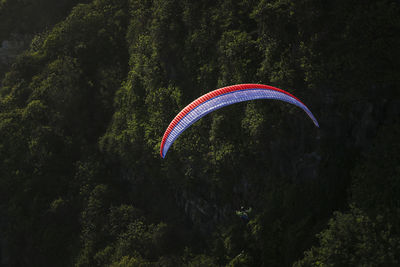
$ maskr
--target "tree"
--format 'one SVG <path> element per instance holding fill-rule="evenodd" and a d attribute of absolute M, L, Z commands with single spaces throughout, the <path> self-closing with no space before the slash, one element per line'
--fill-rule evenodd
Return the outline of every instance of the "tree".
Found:
<path fill-rule="evenodd" d="M 381 216 L 377 216 L 376 219 L 371 219 L 365 212 L 354 206 L 350 206 L 349 212 L 343 213 L 339 212 L 335 212 L 334 217 L 328 222 L 328 228 L 317 235 L 319 239 L 319 246 L 314 247 L 305 252 L 305 257 L 293 265 L 297 267 L 304 266 L 395 266 L 399 265 L 400 239 L 398 235 L 393 235 L 392 226 Z"/>

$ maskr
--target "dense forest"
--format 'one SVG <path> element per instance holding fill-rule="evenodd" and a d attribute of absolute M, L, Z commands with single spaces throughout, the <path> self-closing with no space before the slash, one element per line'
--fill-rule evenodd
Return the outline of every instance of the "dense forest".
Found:
<path fill-rule="evenodd" d="M 21 35 L 29 43 L 0 70 L 0 266 L 400 266 L 400 2 L 396 0 L 202 0 L 63 0 L 0 0 L 0 44 Z M 177 139 L 164 160 L 159 155 L 161 138 L 169 123 L 182 108 L 201 95 L 217 88 L 240 83 L 262 83 L 282 88 L 302 99 L 319 121 L 321 128 L 316 128 L 302 110 L 285 102 L 260 100 L 231 105 L 208 115 L 194 124 Z M 247 222 L 236 215 L 241 208 L 249 209 Z"/>

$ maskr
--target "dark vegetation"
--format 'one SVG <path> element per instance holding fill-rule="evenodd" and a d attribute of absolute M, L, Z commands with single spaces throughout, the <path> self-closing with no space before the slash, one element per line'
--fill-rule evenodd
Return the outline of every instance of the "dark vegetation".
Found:
<path fill-rule="evenodd" d="M 25 1 L 2 0 L 0 7 L 1 40 L 12 34 L 36 34 L 29 49 L 20 55 L 4 77 L 0 91 L 0 265 L 9 266 L 355 266 L 399 266 L 400 259 L 400 2 L 392 0 L 349 0 L 327 1 L 306 0 L 188 1 L 163 0 Z M 246 82 L 270 84 L 287 90 L 306 102 L 322 126 L 318 130 L 300 109 L 284 103 L 271 101 L 256 101 L 234 105 L 210 114 L 195 124 L 176 141 L 164 160 L 159 157 L 159 147 L 164 130 L 178 111 L 201 94 L 223 86 Z M 241 206 L 252 207 L 249 224 L 245 224 L 235 213 Z"/>

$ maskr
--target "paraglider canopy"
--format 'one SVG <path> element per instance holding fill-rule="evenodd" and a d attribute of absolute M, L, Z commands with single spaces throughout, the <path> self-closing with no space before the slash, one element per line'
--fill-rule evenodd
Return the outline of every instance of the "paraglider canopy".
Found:
<path fill-rule="evenodd" d="M 160 155 L 164 158 L 169 148 L 182 132 L 186 130 L 188 127 L 207 114 L 222 107 L 236 103 L 258 99 L 275 99 L 287 102 L 295 105 L 303 109 L 317 127 L 320 127 L 316 119 L 308 108 L 297 98 L 291 94 L 281 89 L 266 85 L 258 84 L 239 84 L 218 89 L 210 92 L 196 99 L 182 110 L 176 116 L 171 122 L 165 132 L 160 147 Z"/>

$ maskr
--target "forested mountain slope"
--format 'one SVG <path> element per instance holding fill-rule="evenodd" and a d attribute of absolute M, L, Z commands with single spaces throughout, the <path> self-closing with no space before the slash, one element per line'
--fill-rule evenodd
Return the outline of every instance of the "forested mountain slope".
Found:
<path fill-rule="evenodd" d="M 50 0 L 0 0 L 0 76 L 2 80 L 4 75 L 19 54 L 30 46 L 34 47 L 41 42 L 41 38 L 44 38 L 54 25 L 64 19 L 75 5 L 79 3 L 87 3 L 91 0 L 60 0 L 56 1 Z"/>
<path fill-rule="evenodd" d="M 400 58 L 400 2 L 386 0 L 370 1 L 262 0 L 234 1 L 120 0 L 79 1 L 66 18 L 46 31 L 47 23 L 38 24 L 39 33 L 28 50 L 21 54 L 4 77 L 0 90 L 0 261 L 3 266 L 356 266 L 395 266 L 400 264 L 400 104 L 399 96 Z M 200 95 L 217 88 L 238 83 L 264 83 L 284 89 L 302 99 L 318 119 L 321 128 L 316 128 L 300 108 L 278 101 L 251 101 L 227 107 L 204 117 L 179 137 L 163 160 L 159 155 L 160 143 L 164 131 L 177 112 Z M 242 206 L 251 210 L 247 224 L 235 213 Z M 16 32 L 37 16 L 29 13 L 27 23 L 16 24 Z M 52 1 L 29 1 L 34 5 L 52 6 Z M 2 1 L 3 12 L 9 1 Z"/>

